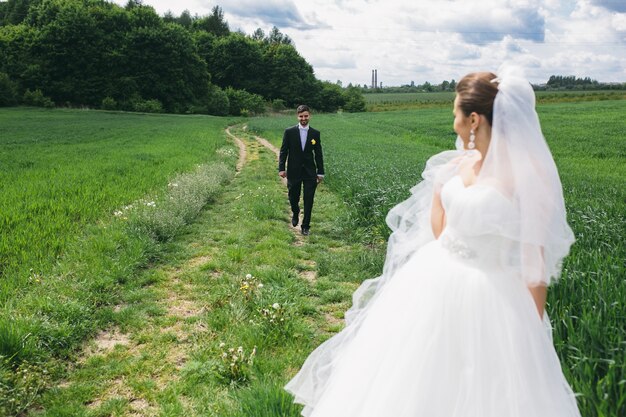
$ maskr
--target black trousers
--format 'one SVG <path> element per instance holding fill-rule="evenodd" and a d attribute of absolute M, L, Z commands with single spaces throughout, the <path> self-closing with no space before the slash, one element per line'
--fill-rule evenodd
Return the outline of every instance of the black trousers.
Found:
<path fill-rule="evenodd" d="M 302 223 L 302 228 L 309 228 L 315 192 L 317 185 L 317 178 L 313 179 L 300 179 L 294 180 L 288 179 L 287 183 L 288 189 L 289 200 L 292 212 L 294 215 L 298 215 L 300 211 L 299 203 L 302 189 L 303 191 L 304 215 Z"/>

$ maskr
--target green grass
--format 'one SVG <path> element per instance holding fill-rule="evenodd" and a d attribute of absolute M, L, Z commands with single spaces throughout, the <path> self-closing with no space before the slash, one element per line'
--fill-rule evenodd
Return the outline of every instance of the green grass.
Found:
<path fill-rule="evenodd" d="M 155 276 L 137 273 L 149 264 L 157 262 L 170 241 L 221 191 L 234 172 L 235 151 L 226 141 L 223 129 L 228 120 L 205 117 L 159 117 L 95 112 L 4 109 L 0 114 L 6 121 L 1 128 L 12 136 L 2 134 L 2 157 L 12 169 L 2 171 L 4 189 L 1 214 L 4 223 L 12 226 L 3 229 L 2 254 L 5 266 L 0 282 L 3 290 L 0 307 L 0 415 L 19 414 L 35 401 L 52 376 L 58 377 L 64 366 L 62 360 L 70 356 L 85 339 L 113 321 L 115 307 L 126 300 L 147 297 L 146 288 L 155 283 Z M 139 309 L 134 314 L 146 314 L 150 309 Z M 25 160 L 36 161 L 31 164 L 19 164 Z"/>
<path fill-rule="evenodd" d="M 418 93 L 372 93 L 364 94 L 368 111 L 394 111 L 435 107 L 451 106 L 454 100 L 455 92 L 420 92 Z M 569 91 L 536 91 L 537 103 L 550 103 L 573 102 L 590 101 L 613 100 L 626 99 L 626 91 L 597 90 L 599 91 Z"/>
<path fill-rule="evenodd" d="M 154 267 L 139 275 L 138 280 L 153 282 L 139 289 L 140 298 L 127 291 L 120 301 L 121 309 L 112 313 L 111 323 L 130 339 L 128 343 L 106 350 L 88 349 L 74 354 L 73 363 L 62 376 L 63 383 L 47 391 L 40 400 L 40 406 L 30 413 L 35 416 L 128 416 L 137 415 L 298 417 L 301 409 L 282 388 L 310 352 L 333 332 L 339 329 L 337 317 L 349 307 L 350 297 L 357 283 L 318 266 L 328 262 L 329 249 L 346 254 L 342 259 L 352 261 L 349 272 L 363 278 L 371 273 L 366 262 L 361 269 L 357 259 L 368 259 L 370 249 L 342 239 L 350 233 L 341 222 L 348 208 L 322 185 L 318 191 L 310 236 L 301 242 L 288 225 L 289 211 L 285 187 L 281 185 L 276 174 L 274 155 L 250 141 L 248 151 L 249 162 L 224 193 L 180 236 L 173 240 Z M 222 353 L 241 345 L 246 361 L 238 361 L 234 370 L 222 358 Z M 245 280 L 264 284 L 251 291 L 242 289 Z M 284 320 L 271 322 L 263 310 L 269 310 Z M 317 273 L 317 283 L 306 280 L 304 272 Z M 256 346 L 256 353 L 251 364 L 246 360 Z"/>
<path fill-rule="evenodd" d="M 216 149 L 224 145 L 225 140 L 221 131 L 228 121 L 220 118 L 161 115 L 149 115 L 68 110 L 45 110 L 15 108 L 0 110 L 0 180 L 2 196 L 0 203 L 0 303 L 6 302 L 16 289 L 26 286 L 33 275 L 47 273 L 55 262 L 64 255 L 69 244 L 85 226 L 105 217 L 156 188 L 164 186 L 175 173 L 191 170 L 195 164 L 201 164 L 216 160 Z"/>
<path fill-rule="evenodd" d="M 559 168 L 570 222 L 577 240 L 564 264 L 562 280 L 550 289 L 548 310 L 554 326 L 554 341 L 566 374 L 575 391 L 581 394 L 579 403 L 583 416 L 616 416 L 626 413 L 626 330 L 623 325 L 626 317 L 626 243 L 626 122 L 626 100 L 613 101 L 596 101 L 540 105 L 538 109 L 544 132 Z M 314 115 L 311 125 L 321 130 L 325 154 L 327 186 L 353 208 L 351 215 L 343 221 L 365 231 L 359 238 L 378 243 L 387 237 L 388 230 L 383 222 L 388 209 L 408 196 L 408 191 L 419 179 L 427 157 L 442 150 L 453 148 L 455 136 L 452 130 L 451 108 L 428 108 L 418 110 L 396 112 L 329 115 Z M 259 132 L 276 144 L 280 143 L 282 128 L 296 122 L 293 116 L 279 119 L 257 118 L 248 122 L 251 130 Z"/>
<path fill-rule="evenodd" d="M 163 177 L 124 202 L 113 202 L 96 217 L 77 226 L 51 273 L 33 271 L 27 285 L 19 287 L 0 317 L 0 344 L 19 356 L 0 358 L 0 401 L 14 397 L 33 416 L 298 416 L 299 409 L 281 389 L 315 347 L 342 327 L 340 320 L 358 283 L 381 273 L 387 232 L 383 220 L 388 208 L 407 197 L 409 188 L 417 182 L 427 157 L 454 145 L 451 108 L 435 107 L 412 111 L 354 114 L 314 115 L 312 125 L 321 129 L 328 175 L 316 197 L 311 236 L 300 242 L 289 228 L 289 211 L 284 187 L 277 181 L 275 157 L 248 138 L 249 163 L 225 190 L 218 187 L 210 206 L 171 234 L 167 216 L 152 216 L 148 203 L 154 195 L 157 209 L 172 195 L 176 172 L 193 173 L 196 162 L 159 174 Z M 578 394 L 582 415 L 617 417 L 625 413 L 625 288 L 626 182 L 625 101 L 600 101 L 539 106 L 543 128 L 560 170 L 569 216 L 577 241 L 565 263 L 562 280 L 550 289 L 548 310 L 554 325 L 554 340 L 566 376 Z M 191 124 L 219 143 L 205 165 L 235 165 L 232 145 L 224 146 L 223 119 L 170 116 L 144 116 L 165 132 L 172 121 Z M 294 116 L 250 119 L 249 127 L 279 146 L 284 127 L 297 123 Z M 0 114 L 34 114 L 54 122 L 68 114 L 111 117 L 109 126 L 122 125 L 126 114 L 9 109 Z M 125 334 L 128 340 L 114 348 L 96 348 L 93 342 L 78 348 L 84 340 L 106 326 L 109 334 Z M 221 359 L 223 350 L 240 346 L 248 356 L 256 345 L 254 361 L 239 362 L 234 370 Z M 264 285 L 252 294 L 241 289 L 248 272 Z M 278 302 L 283 323 L 270 322 L 263 310 L 271 311 Z M 123 181 L 121 193 L 133 186 Z M 132 201 L 136 209 L 122 209 Z M 191 145 L 183 141 L 187 154 Z M 178 204 L 167 209 L 178 212 Z"/>

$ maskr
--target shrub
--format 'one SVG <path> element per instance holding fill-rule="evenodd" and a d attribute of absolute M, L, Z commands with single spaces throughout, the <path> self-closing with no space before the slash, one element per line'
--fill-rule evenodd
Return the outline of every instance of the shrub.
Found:
<path fill-rule="evenodd" d="M 228 96 L 226 92 L 217 86 L 210 84 L 206 102 L 207 104 L 207 113 L 212 115 L 221 116 L 225 116 L 229 114 L 230 105 L 230 101 Z"/>
<path fill-rule="evenodd" d="M 16 104 L 17 100 L 17 89 L 15 84 L 9 77 L 6 73 L 0 73 L 0 107 L 9 106 Z"/>
<path fill-rule="evenodd" d="M 116 100 L 111 97 L 106 97 L 102 100 L 101 107 L 104 110 L 117 110 L 118 108 L 118 104 Z"/>
<path fill-rule="evenodd" d="M 265 108 L 264 101 L 262 97 L 258 95 L 250 93 L 244 90 L 236 90 L 229 86 L 226 90 L 226 94 L 228 97 L 230 105 L 230 114 L 236 116 L 254 114 L 260 114 L 264 112 Z"/>
<path fill-rule="evenodd" d="M 285 110 L 286 110 L 286 106 L 284 100 L 280 99 L 276 99 L 272 101 L 271 106 L 273 111 L 278 112 Z"/>
<path fill-rule="evenodd" d="M 163 113 L 163 108 L 162 104 L 158 99 L 154 99 L 144 100 L 140 99 L 133 102 L 133 110 L 137 112 L 150 113 Z"/>
<path fill-rule="evenodd" d="M 343 110 L 347 112 L 362 112 L 366 111 L 366 103 L 364 98 L 361 92 L 358 88 L 349 88 L 344 92 L 345 102 Z"/>
<path fill-rule="evenodd" d="M 27 89 L 23 97 L 23 103 L 27 105 L 38 107 L 52 108 L 56 104 L 48 97 L 44 96 L 41 90 L 37 89 L 33 91 Z"/>

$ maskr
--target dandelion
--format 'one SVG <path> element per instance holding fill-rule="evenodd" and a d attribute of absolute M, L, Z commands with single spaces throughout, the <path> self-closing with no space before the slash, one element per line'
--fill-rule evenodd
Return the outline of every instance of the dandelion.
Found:
<path fill-rule="evenodd" d="M 262 288 L 256 277 L 251 274 L 246 274 L 244 279 L 242 279 L 241 284 L 239 288 L 240 290 L 247 299 L 251 299 L 255 293 L 258 289 Z"/>
<path fill-rule="evenodd" d="M 271 306 L 276 310 L 280 309 L 280 305 L 279 303 L 275 303 Z"/>
<path fill-rule="evenodd" d="M 118 210 L 114 212 L 114 216 L 119 217 L 123 215 L 123 212 L 119 210 Z"/>
<path fill-rule="evenodd" d="M 234 382 L 236 383 L 243 382 L 249 379 L 250 372 L 250 368 L 253 364 L 256 351 L 256 345 L 253 350 L 247 355 L 242 345 L 236 348 L 232 347 L 227 349 L 228 353 L 223 351 L 220 357 L 221 363 L 219 370 L 222 377 L 230 383 Z"/>

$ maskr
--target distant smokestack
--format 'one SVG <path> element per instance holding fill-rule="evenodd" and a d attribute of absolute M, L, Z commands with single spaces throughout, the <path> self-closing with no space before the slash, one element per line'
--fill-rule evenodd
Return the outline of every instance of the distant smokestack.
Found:
<path fill-rule="evenodd" d="M 372 70 L 372 82 L 371 86 L 372 88 L 376 88 L 376 87 L 375 70 Z"/>
<path fill-rule="evenodd" d="M 374 72 L 375 81 L 374 84 L 375 87 L 373 88 L 377 88 L 378 83 L 377 76 L 377 69 L 375 69 Z"/>

